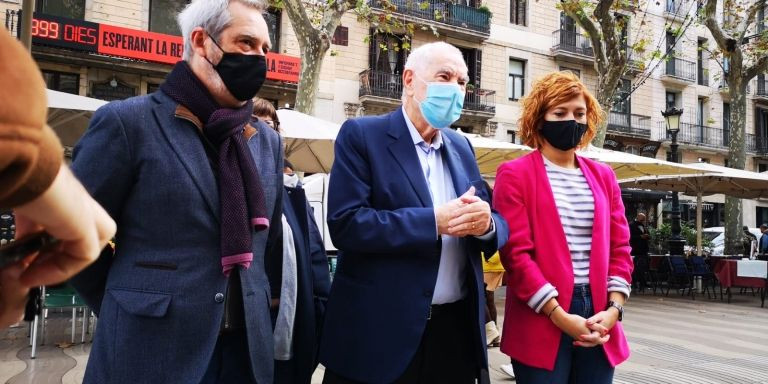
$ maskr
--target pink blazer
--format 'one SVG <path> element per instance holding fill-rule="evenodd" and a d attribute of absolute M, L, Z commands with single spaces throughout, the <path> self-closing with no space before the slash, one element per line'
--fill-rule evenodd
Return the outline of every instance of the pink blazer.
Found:
<path fill-rule="evenodd" d="M 527 305 L 528 300 L 548 281 L 559 291 L 558 303 L 567 311 L 571 303 L 574 277 L 570 253 L 546 172 L 542 155 L 538 150 L 516 160 L 504 163 L 498 168 L 493 197 L 493 205 L 509 224 L 509 240 L 501 251 L 501 260 L 508 273 L 507 294 L 501 351 L 525 365 L 553 370 L 562 333 L 544 314 L 538 314 Z M 595 205 L 589 278 L 594 308 L 598 311 L 604 309 L 608 301 L 607 286 L 609 276 L 619 276 L 630 282 L 633 265 L 630 255 L 629 232 L 620 190 L 613 170 L 608 166 L 577 155 L 578 163 L 594 195 Z M 620 323 L 610 331 L 611 337 L 604 350 L 611 365 L 615 366 L 629 357 L 629 348 Z"/>

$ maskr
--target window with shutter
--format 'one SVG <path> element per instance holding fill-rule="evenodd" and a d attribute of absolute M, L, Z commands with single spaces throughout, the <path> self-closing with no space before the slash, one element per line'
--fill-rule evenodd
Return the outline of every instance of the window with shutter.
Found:
<path fill-rule="evenodd" d="M 348 27 L 338 26 L 335 31 L 333 36 L 332 43 L 335 45 L 348 46 Z"/>
<path fill-rule="evenodd" d="M 403 37 L 395 35 L 382 33 L 376 33 L 372 28 L 369 47 L 369 68 L 375 71 L 387 72 L 391 74 L 401 74 L 404 66 L 407 55 L 407 51 L 399 48 Z"/>

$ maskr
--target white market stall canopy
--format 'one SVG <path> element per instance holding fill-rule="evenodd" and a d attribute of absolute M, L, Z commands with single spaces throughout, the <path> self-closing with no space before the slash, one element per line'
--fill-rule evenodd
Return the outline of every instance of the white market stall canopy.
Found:
<path fill-rule="evenodd" d="M 73 94 L 47 89 L 48 115 L 47 122 L 60 138 L 63 145 L 70 147 L 73 146 L 86 130 L 92 115 L 98 108 L 106 104 L 106 101 Z"/>
<path fill-rule="evenodd" d="M 287 109 L 279 109 L 277 112 L 283 137 L 286 143 L 285 156 L 294 166 L 294 170 L 311 173 L 329 173 L 334 159 L 334 143 L 341 125 L 296 111 Z"/>

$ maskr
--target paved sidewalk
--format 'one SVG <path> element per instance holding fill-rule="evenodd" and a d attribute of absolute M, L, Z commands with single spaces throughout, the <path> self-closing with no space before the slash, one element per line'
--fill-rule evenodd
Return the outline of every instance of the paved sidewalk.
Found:
<path fill-rule="evenodd" d="M 735 295 L 732 303 L 702 299 L 700 295 L 696 301 L 671 294 L 669 298 L 649 295 L 634 295 L 627 306 L 624 325 L 628 335 L 632 351 L 631 359 L 617 368 L 615 384 L 707 384 L 724 383 L 743 384 L 768 383 L 768 308 L 760 308 L 759 298 L 751 295 Z M 70 341 L 69 328 L 71 317 L 66 313 L 53 315 L 49 320 L 48 343 L 38 348 L 38 359 L 30 360 L 26 326 L 0 331 L 0 383 L 27 384 L 61 383 L 66 384 L 81 383 L 90 343 L 58 347 L 57 343 Z M 492 383 L 514 383 L 498 367 L 509 359 L 496 348 L 489 350 Z M 499 311 L 499 323 L 503 322 L 503 291 L 496 300 Z M 320 383 L 322 379 L 322 366 L 314 376 L 313 383 Z"/>

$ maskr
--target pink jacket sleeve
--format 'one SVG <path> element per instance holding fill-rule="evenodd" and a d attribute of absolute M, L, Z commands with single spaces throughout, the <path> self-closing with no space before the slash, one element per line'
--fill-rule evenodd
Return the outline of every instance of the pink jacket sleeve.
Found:
<path fill-rule="evenodd" d="M 538 266 L 532 259 L 534 247 L 531 225 L 526 207 L 526 198 L 525 181 L 507 164 L 502 164 L 498 170 L 493 196 L 493 205 L 509 224 L 509 235 L 507 243 L 500 251 L 501 260 L 508 274 L 508 283 L 519 300 L 526 302 L 544 286 L 549 283 Z"/>

